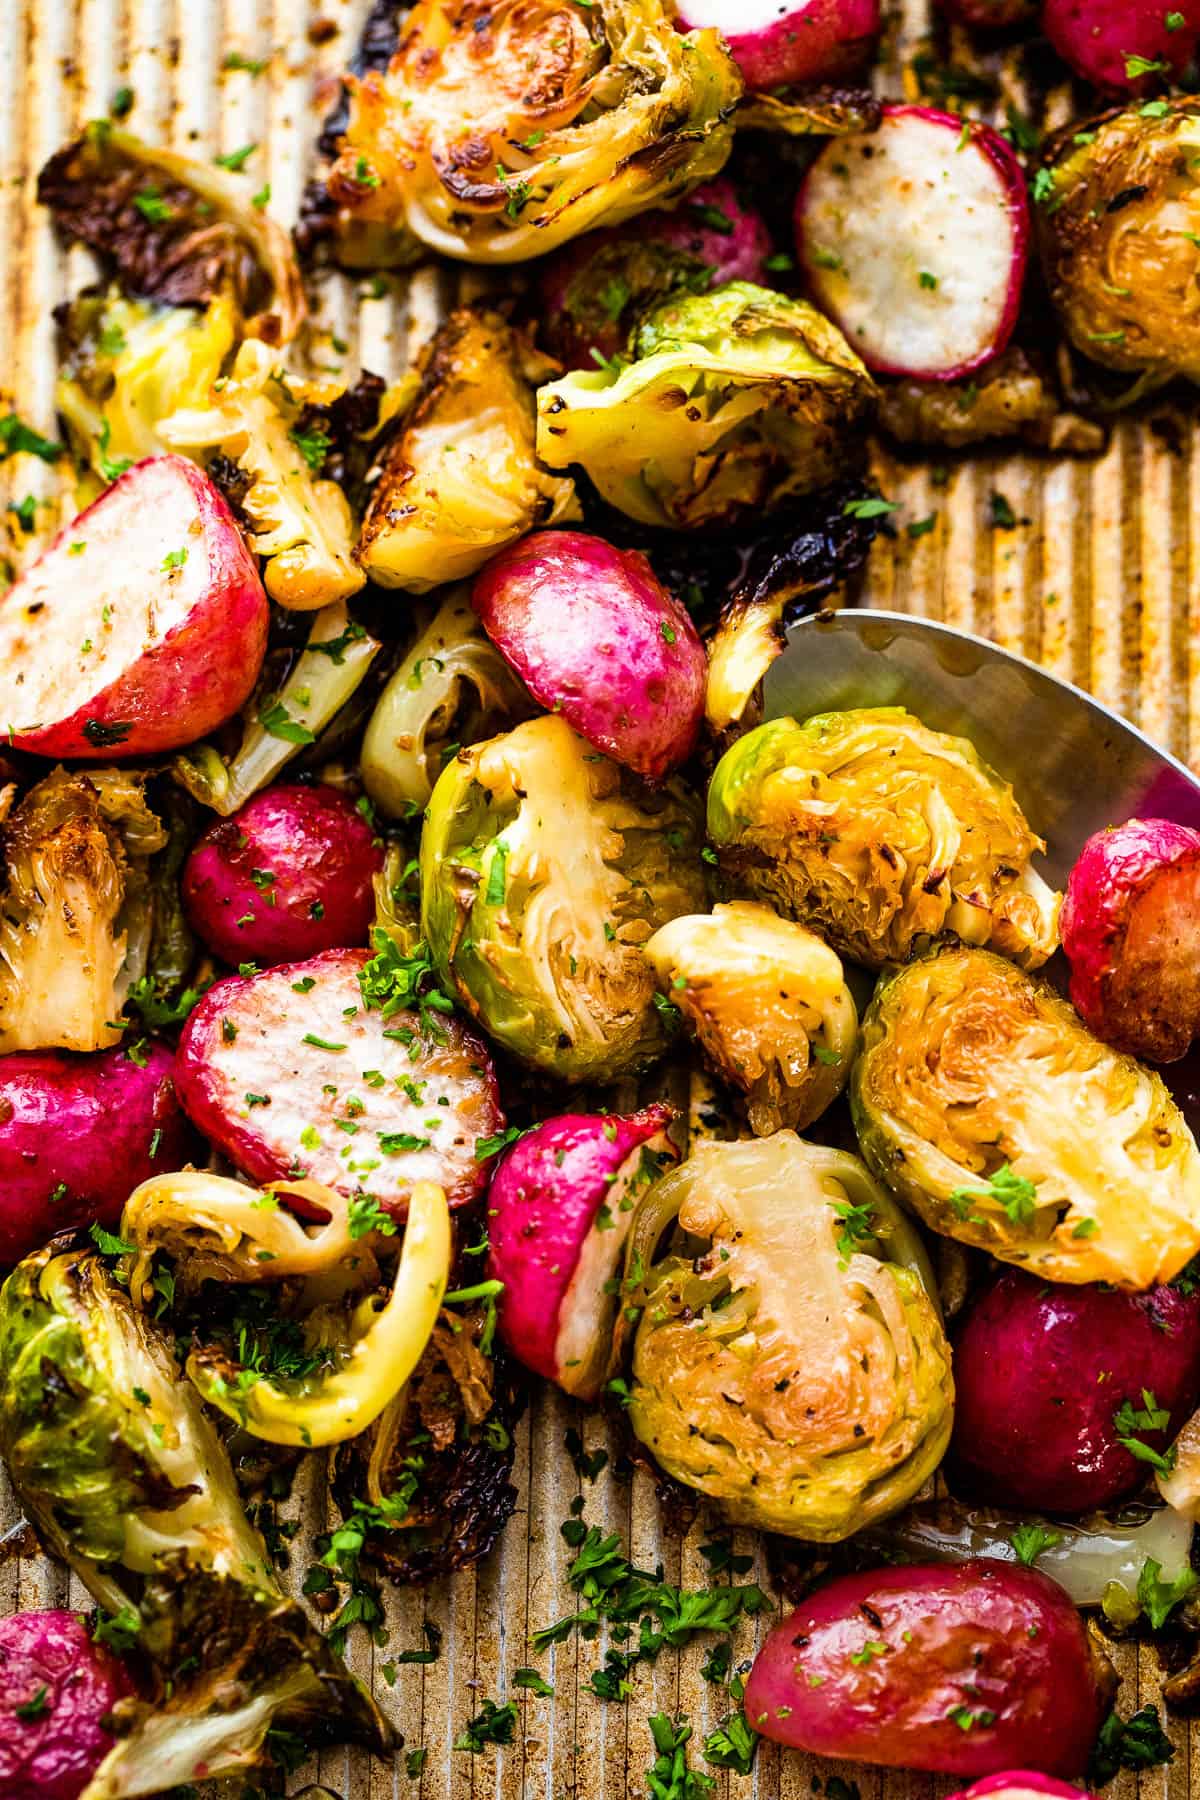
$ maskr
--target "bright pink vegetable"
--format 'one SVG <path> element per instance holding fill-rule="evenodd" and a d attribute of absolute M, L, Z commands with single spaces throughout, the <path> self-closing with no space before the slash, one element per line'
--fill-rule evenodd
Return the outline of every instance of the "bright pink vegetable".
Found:
<path fill-rule="evenodd" d="M 49 757 L 107 759 L 163 753 L 196 740 L 236 713 L 253 689 L 266 649 L 268 604 L 258 571 L 224 499 L 206 475 L 187 459 L 174 455 L 149 458 L 133 466 L 59 535 L 0 601 L 0 725 L 13 746 Z"/>
<path fill-rule="evenodd" d="M 582 532 L 563 530 L 535 532 L 493 558 L 476 578 L 471 600 L 488 634 L 542 707 L 555 711 L 600 750 L 650 780 L 659 780 L 691 754 L 703 714 L 707 667 L 704 648 L 686 610 L 659 582 L 641 552 L 618 550 L 601 539 Z"/>
<path fill-rule="evenodd" d="M 1029 210 L 1024 174 L 1008 143 L 991 127 L 922 106 L 888 105 L 878 133 L 832 139 L 813 164 L 797 196 L 795 219 L 798 256 L 817 304 L 835 320 L 869 368 L 885 374 L 950 381 L 983 366 L 1007 346 L 1018 317 L 1028 256 Z"/>
<path fill-rule="evenodd" d="M 596 356 L 609 359 L 626 349 L 630 327 L 637 313 L 665 297 L 680 282 L 692 292 L 738 279 L 771 286 L 765 263 L 773 248 L 770 233 L 761 215 L 744 204 L 731 180 L 721 175 L 695 189 L 673 209 L 644 212 L 629 225 L 585 234 L 536 265 L 540 293 L 539 329 L 552 352 L 570 368 L 594 368 Z"/>
<path fill-rule="evenodd" d="M 1077 1787 L 1037 1772 L 1022 1769 L 1009 1771 L 983 1778 L 949 1799 L 952 1800 L 1041 1800 L 1047 1796 L 1054 1800 L 1087 1800 L 1086 1792 Z"/>
<path fill-rule="evenodd" d="M 1042 27 L 1053 46 L 1074 71 L 1085 80 L 1113 92 L 1142 94 L 1155 84 L 1179 79 L 1196 53 L 1200 38 L 1200 3 L 1196 0 L 1181 0 L 1179 5 L 1167 5 L 1161 0 L 1042 0 Z"/>
<path fill-rule="evenodd" d="M 1035 17 L 1037 0 L 940 0 L 942 8 L 950 17 L 971 28 L 981 30 L 1001 30 L 1025 23 Z"/>
<path fill-rule="evenodd" d="M 1200 1031 L 1200 831 L 1165 820 L 1133 820 L 1089 838 L 1069 878 L 1060 926 L 1064 950 L 1071 964 L 1070 998 L 1092 1031 L 1118 1047 L 1160 1063 L 1179 1060 Z"/>
<path fill-rule="evenodd" d="M 577 1397 L 594 1399 L 603 1385 L 620 1296 L 604 1290 L 618 1270 L 635 1198 L 677 1152 L 664 1133 L 675 1113 L 660 1103 L 628 1116 L 569 1114 L 540 1123 L 517 1142 L 497 1167 L 488 1195 L 490 1248 L 487 1274 L 505 1283 L 499 1314 L 499 1332 L 520 1361 Z"/>
<path fill-rule="evenodd" d="M 831 81 L 855 72 L 868 59 L 881 25 L 880 0 L 677 0 L 676 17 L 681 30 L 716 27 L 724 37 L 749 89 L 762 90 L 796 83 Z"/>
<path fill-rule="evenodd" d="M 150 1175 L 180 1169 L 196 1151 L 196 1142 L 175 1094 L 175 1058 L 166 1047 L 156 1044 L 146 1048 L 144 1068 L 120 1048 L 79 1055 L 57 1051 L 16 1052 L 0 1058 L 0 1265 L 13 1264 L 59 1231 L 97 1221 L 108 1229 L 116 1226 L 129 1192 Z"/>
<path fill-rule="evenodd" d="M 917 1565 L 849 1575 L 820 1588 L 771 1632 L 746 1683 L 745 1710 L 749 1723 L 768 1738 L 818 1755 L 975 1778 L 1028 1761 L 1059 1777 L 1083 1770 L 1101 1722 L 1105 1690 L 1081 1618 L 1060 1586 L 1035 1570 L 980 1558 L 956 1566 Z"/>
<path fill-rule="evenodd" d="M 999 1274 L 968 1312 L 953 1337 L 956 1404 L 950 1468 L 953 1485 L 993 1504 L 1063 1513 L 1080 1513 L 1112 1504 L 1143 1486 L 1148 1467 L 1119 1442 L 1122 1437 L 1135 1439 L 1161 1455 L 1200 1400 L 1200 1291 L 1187 1297 L 1173 1286 L 1131 1294 L 1090 1286 L 1048 1285 L 1018 1270 Z M 1164 1418 L 1158 1430 L 1130 1422 L 1130 1413 Z"/>
<path fill-rule="evenodd" d="M 451 1207 L 465 1204 L 482 1192 L 490 1168 L 477 1154 L 478 1144 L 504 1128 L 494 1070 L 485 1044 L 455 1015 L 437 1012 L 426 1031 L 417 1013 L 366 1007 L 358 979 L 369 952 L 347 949 L 216 983 L 192 1012 L 179 1041 L 177 1076 L 181 1103 L 193 1121 L 245 1174 L 262 1183 L 306 1175 L 346 1195 L 365 1194 L 403 1218 L 412 1186 L 422 1180 L 440 1184 Z"/>
<path fill-rule="evenodd" d="M 349 797 L 328 786 L 290 784 L 268 788 L 230 818 L 213 823 L 194 847 L 183 872 L 182 892 L 187 915 L 196 932 L 219 959 L 233 966 L 245 961 L 269 964 L 302 959 L 328 949 L 366 944 L 374 912 L 372 876 L 382 866 L 384 849 Z"/>
<path fill-rule="evenodd" d="M 77 1800 L 115 1740 L 102 1723 L 117 1702 L 134 1691 L 125 1666 L 103 1646 L 94 1644 L 79 1614 L 64 1611 L 22 1612 L 0 1619 L 0 1792 L 6 1800 Z"/>

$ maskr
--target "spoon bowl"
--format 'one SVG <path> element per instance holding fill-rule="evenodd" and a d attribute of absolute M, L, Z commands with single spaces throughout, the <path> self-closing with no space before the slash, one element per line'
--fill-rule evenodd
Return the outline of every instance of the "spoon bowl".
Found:
<path fill-rule="evenodd" d="M 929 727 L 968 738 L 987 762 L 1011 784 L 1030 825 L 1048 842 L 1041 872 L 1062 888 L 1086 839 L 1096 831 L 1134 817 L 1157 817 L 1200 828 L 1200 782 L 1184 764 L 1087 694 L 1023 658 L 962 631 L 921 618 L 897 613 L 849 610 L 802 619 L 789 630 L 787 648 L 768 672 L 764 688 L 765 717 L 810 715 L 849 708 L 903 706 Z"/>

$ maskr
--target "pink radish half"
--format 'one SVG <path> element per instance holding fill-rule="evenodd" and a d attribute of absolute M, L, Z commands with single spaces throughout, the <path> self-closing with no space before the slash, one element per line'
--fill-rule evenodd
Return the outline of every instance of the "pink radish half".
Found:
<path fill-rule="evenodd" d="M 981 367 L 1006 347 L 1017 320 L 1028 253 L 1029 209 L 1023 172 L 1007 142 L 988 126 L 918 106 L 887 106 L 879 132 L 832 140 L 814 163 L 798 195 L 795 218 L 798 255 L 817 305 L 835 320 L 864 361 L 875 372 L 949 381 Z"/>
<path fill-rule="evenodd" d="M 1174 8 L 1158 0 L 1043 0 L 1041 24 L 1052 45 L 1076 73 L 1096 86 L 1116 92 L 1141 94 L 1164 81 L 1179 81 L 1200 44 L 1200 0 L 1181 0 Z"/>
<path fill-rule="evenodd" d="M 682 30 L 714 28 L 722 33 L 749 89 L 762 90 L 795 83 L 832 80 L 856 71 L 868 57 L 881 26 L 880 0 L 678 0 L 675 19 Z"/>
<path fill-rule="evenodd" d="M 519 1361 L 579 1398 L 594 1399 L 603 1385 L 619 1298 L 616 1279 L 636 1199 L 657 1174 L 658 1164 L 645 1151 L 674 1159 L 678 1153 L 664 1133 L 675 1114 L 669 1106 L 656 1104 L 630 1116 L 567 1114 L 538 1125 L 513 1146 L 497 1169 L 488 1194 L 490 1248 L 487 1275 L 505 1283 L 499 1306 L 499 1330 Z"/>

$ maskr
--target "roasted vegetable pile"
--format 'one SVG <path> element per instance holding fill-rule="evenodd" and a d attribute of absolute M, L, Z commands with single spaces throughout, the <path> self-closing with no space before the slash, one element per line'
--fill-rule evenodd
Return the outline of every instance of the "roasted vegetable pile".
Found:
<path fill-rule="evenodd" d="M 580 1425 L 602 1409 L 631 1463 L 715 1529 L 710 1587 L 679 1589 L 571 1510 L 567 1581 L 581 1603 L 524 1647 L 511 1687 L 549 1700 L 554 1645 L 605 1634 L 589 1684 L 598 1703 L 628 1697 L 635 1667 L 715 1632 L 703 1673 L 729 1701 L 702 1757 L 744 1779 L 761 1736 L 817 1755 L 961 1776 L 973 1795 L 1064 1796 L 1174 1754 L 1155 1710 L 1116 1710 L 1104 1636 L 1167 1634 L 1172 1706 L 1200 1694 L 1192 1524 L 1200 1515 L 1200 1153 L 1172 1073 L 1200 1033 L 1200 831 L 1148 816 L 1053 850 L 1074 872 L 1060 895 L 1043 875 L 1044 822 L 1025 813 L 1021 744 L 994 769 L 971 732 L 852 696 L 812 717 L 772 716 L 763 680 L 799 615 L 848 602 L 894 509 L 872 476 L 872 433 L 943 456 L 1004 436 L 1070 455 L 1102 449 L 1113 409 L 1200 378 L 1200 103 L 1178 90 L 1200 37 L 1200 8 L 1149 21 L 1133 1 L 946 0 L 956 44 L 1034 27 L 1096 92 L 1050 137 L 927 105 L 920 63 L 866 85 L 887 12 L 871 0 L 384 0 L 327 126 L 294 238 L 244 169 L 254 146 L 204 164 L 101 118 L 48 160 L 37 188 L 62 241 L 91 251 L 97 278 L 58 311 L 57 445 L 11 414 L 0 450 L 73 466 L 79 512 L 44 546 L 35 502 L 13 508 L 21 566 L 0 608 L 0 1457 L 40 1546 L 79 1577 L 98 1610 L 0 1619 L 0 1793 L 10 1800 L 130 1800 L 228 1776 L 266 1784 L 324 1742 L 397 1752 L 387 1701 L 346 1666 L 351 1631 L 387 1643 L 383 1585 L 428 1583 L 487 1558 L 522 1500 L 530 1385 L 552 1383 L 576 1411 L 566 1449 L 594 1480 Z M 477 264 L 396 381 L 329 361 L 329 340 L 306 315 L 320 263 L 363 276 Z M 291 1569 L 277 1512 L 298 1473 L 325 1479 L 336 1518 L 307 1570 Z M 688 1722 L 655 1715 L 647 1785 L 655 1800 L 703 1800 L 715 1782 L 690 1763 Z M 506 1687 L 449 1741 L 465 1753 L 513 1742 L 520 1714 Z M 773 1589 L 733 1581 L 732 1527 L 762 1533 Z M 779 1609 L 740 1668 L 722 1633 Z"/>

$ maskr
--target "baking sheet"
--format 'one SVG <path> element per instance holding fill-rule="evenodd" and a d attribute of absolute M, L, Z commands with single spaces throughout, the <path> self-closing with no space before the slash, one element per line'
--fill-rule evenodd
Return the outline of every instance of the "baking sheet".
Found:
<path fill-rule="evenodd" d="M 864 602 L 922 613 L 993 637 L 1095 692 L 1181 756 L 1200 767 L 1200 582 L 1197 578 L 1200 472 L 1194 430 L 1173 448 L 1143 424 L 1123 423 L 1102 460 L 1079 464 L 1006 455 L 957 464 L 943 486 L 924 468 L 884 457 L 877 468 L 884 491 L 902 504 L 897 539 L 876 545 Z M 515 1475 L 522 1498 L 498 1550 L 482 1567 L 422 1592 L 387 1591 L 389 1644 L 375 1650 L 361 1631 L 352 1632 L 348 1661 L 375 1690 L 409 1747 L 429 1753 L 420 1782 L 407 1779 L 402 1750 L 391 1766 L 340 1751 L 320 1754 L 288 1780 L 289 1793 L 318 1780 L 349 1800 L 464 1800 L 468 1796 L 611 1800 L 645 1791 L 644 1772 L 654 1758 L 646 1718 L 659 1709 L 689 1716 L 698 1741 L 725 1713 L 724 1692 L 700 1679 L 706 1644 L 638 1668 L 626 1707 L 593 1699 L 586 1684 L 605 1646 L 568 1641 L 533 1659 L 527 1634 L 572 1608 L 564 1577 L 571 1555 L 557 1529 L 581 1489 L 562 1437 L 574 1424 L 589 1451 L 608 1446 L 604 1425 L 544 1388 L 520 1427 Z M 272 185 L 271 211 L 292 222 L 320 118 L 355 39 L 365 0 L 0 0 L 0 396 L 47 433 L 53 429 L 54 308 L 91 274 L 86 254 L 60 250 L 33 199 L 39 164 L 127 84 L 135 93 L 132 130 L 202 156 L 258 143 L 248 171 Z M 448 278 L 420 273 L 407 293 L 367 298 L 368 284 L 335 277 L 317 291 L 316 317 L 350 347 L 344 359 L 392 375 L 430 328 L 448 294 Z M 686 1585 L 706 1585 L 703 1519 L 682 1539 L 663 1529 L 650 1480 L 617 1478 L 612 1464 L 583 1487 L 586 1520 L 622 1533 L 634 1560 Z M 761 1745 L 751 1778 L 716 1773 L 718 1796 L 798 1800 L 830 1773 L 857 1780 L 864 1800 L 908 1800 L 948 1791 L 956 1784 L 808 1760 Z M 513 1746 L 472 1757 L 449 1746 L 485 1698 L 508 1699 L 512 1670 L 535 1661 L 557 1690 L 553 1701 L 518 1692 L 520 1722 Z M 88 1603 L 84 1588 L 44 1559 L 11 1556 L 0 1565 L 0 1611 Z M 296 1583 L 310 1563 L 309 1537 L 326 1523 L 323 1468 L 311 1457 L 282 1516 L 303 1521 L 291 1551 Z M 1200 1727 L 1173 1722 L 1176 1762 L 1142 1778 L 1144 1795 L 1185 1800 Z M 23 455 L 0 464 L 0 503 L 54 493 L 56 472 Z M 1160 1697 L 1153 1651 L 1119 1651 L 1124 1711 Z M 391 1690 L 376 1671 L 399 1651 L 421 1647 L 425 1618 L 442 1628 L 443 1654 L 433 1665 L 402 1667 Z M 892 7 L 900 49 L 928 26 L 925 0 Z M 994 529 L 989 498 L 1002 492 L 1021 524 L 1014 530 Z M 268 64 L 261 76 L 222 67 L 231 51 Z M 0 1474 L 0 1532 L 18 1517 Z M 934 530 L 912 541 L 903 526 L 937 512 Z M 1125 1773 L 1106 1792 L 1130 1800 L 1138 1784 Z M 735 1641 L 737 1658 L 752 1650 L 755 1627 L 748 1623 Z"/>

